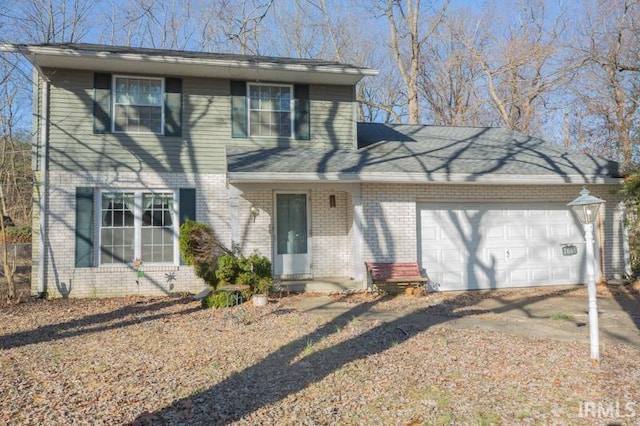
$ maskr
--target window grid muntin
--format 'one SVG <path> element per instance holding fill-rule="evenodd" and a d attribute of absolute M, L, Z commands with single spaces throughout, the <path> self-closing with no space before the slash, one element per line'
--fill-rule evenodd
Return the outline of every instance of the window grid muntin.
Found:
<path fill-rule="evenodd" d="M 141 248 L 141 258 L 143 262 L 160 263 L 166 263 L 173 260 L 174 247 L 175 243 L 173 233 L 174 224 L 173 215 L 173 207 L 174 199 L 173 194 L 144 193 L 142 196 L 142 205 L 144 210 L 142 215 L 140 244 Z M 144 220 L 148 217 L 148 221 Z"/>
<path fill-rule="evenodd" d="M 283 137 L 292 137 L 294 128 L 293 124 L 293 85 L 287 85 L 254 83 L 248 83 L 248 94 L 247 98 L 248 108 L 248 130 L 250 136 Z"/>
<path fill-rule="evenodd" d="M 135 243 L 135 207 L 133 206 L 134 194 L 131 192 L 104 192 L 101 197 L 100 244 L 100 263 L 110 264 L 119 263 L 126 263 L 129 256 L 135 255 L 134 247 Z M 130 208 L 134 209 L 133 213 Z"/>
<path fill-rule="evenodd" d="M 176 264 L 178 259 L 177 241 L 178 231 L 178 206 L 177 192 L 171 191 L 153 191 L 105 190 L 101 192 L 101 199 L 99 226 L 99 240 L 100 255 L 98 256 L 99 264 L 107 266 L 130 264 L 134 259 L 141 259 L 144 264 Z M 106 227 L 102 218 L 104 210 L 108 210 L 105 206 L 105 200 L 109 197 L 122 197 L 126 194 L 133 198 L 134 212 L 134 226 L 127 226 L 128 232 L 133 233 L 133 237 L 127 236 L 133 239 L 132 247 L 126 251 L 118 251 L 120 255 L 116 257 L 112 256 L 109 263 L 109 256 L 103 255 L 103 246 L 106 242 L 105 239 L 110 237 L 112 242 L 114 237 L 102 231 L 113 227 Z M 143 200 L 145 196 L 153 199 L 158 204 L 149 206 L 151 212 L 162 212 L 159 222 L 164 226 L 143 226 L 143 219 L 144 209 Z M 150 259 L 143 256 L 143 230 L 154 232 L 161 231 L 160 237 L 153 236 L 154 240 L 146 246 L 151 249 L 160 247 L 158 255 L 152 255 Z M 155 244 L 156 240 L 160 243 Z"/>
<path fill-rule="evenodd" d="M 164 131 L 164 98 L 165 86 L 163 78 L 120 75 L 113 75 L 114 94 L 113 99 L 113 107 L 112 130 L 116 133 L 149 133 L 162 135 Z M 121 92 L 122 84 L 131 89 L 133 81 L 138 81 L 141 88 L 137 93 Z M 156 89 L 151 90 L 150 82 L 157 82 Z"/>

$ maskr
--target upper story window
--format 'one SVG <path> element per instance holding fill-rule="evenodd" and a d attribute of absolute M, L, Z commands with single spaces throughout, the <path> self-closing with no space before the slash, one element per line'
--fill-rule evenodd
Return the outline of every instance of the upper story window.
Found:
<path fill-rule="evenodd" d="M 113 97 L 114 105 L 113 132 L 130 132 L 134 133 L 147 132 L 158 134 L 163 134 L 163 106 L 164 80 L 159 78 L 150 78 L 119 76 L 114 76 L 115 97 Z"/>
<path fill-rule="evenodd" d="M 288 85 L 249 84 L 249 94 L 248 99 L 249 107 L 249 136 L 291 137 L 293 126 L 292 103 L 293 95 L 292 97 L 293 87 Z"/>
<path fill-rule="evenodd" d="M 262 137 L 285 138 L 293 138 L 301 140 L 310 140 L 310 89 L 308 84 L 296 84 L 256 83 L 237 80 L 230 80 L 231 106 L 231 134 L 233 138 Z"/>
<path fill-rule="evenodd" d="M 97 134 L 118 133 L 143 133 L 167 136 L 182 136 L 182 79 L 173 77 L 150 77 L 114 75 L 107 73 L 94 73 L 93 94 L 93 132 Z"/>

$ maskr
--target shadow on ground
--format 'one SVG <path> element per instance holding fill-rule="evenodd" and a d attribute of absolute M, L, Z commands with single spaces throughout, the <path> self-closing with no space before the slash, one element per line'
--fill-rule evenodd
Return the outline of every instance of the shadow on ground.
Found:
<path fill-rule="evenodd" d="M 482 300 L 493 296 L 491 292 L 483 292 L 471 297 L 467 294 L 462 294 L 444 303 L 412 311 L 392 320 L 383 322 L 359 335 L 333 346 L 309 353 L 305 352 L 309 341 L 317 342 L 340 330 L 355 318 L 361 317 L 372 311 L 384 298 L 362 303 L 347 309 L 314 331 L 280 348 L 253 365 L 229 377 L 208 389 L 181 400 L 176 400 L 170 405 L 154 413 L 144 413 L 135 420 L 134 424 L 160 424 L 173 423 L 196 424 L 230 424 L 246 417 L 263 407 L 273 404 L 303 389 L 309 385 L 320 381 L 350 362 L 379 353 L 412 338 L 436 325 L 442 324 L 464 315 L 476 315 L 473 309 L 465 312 L 462 308 L 475 305 Z M 563 289 L 531 297 L 524 301 L 506 302 L 501 310 L 524 309 L 526 305 L 538 302 L 546 298 L 561 296 L 574 289 Z"/>
<path fill-rule="evenodd" d="M 190 299 L 176 298 L 171 298 L 155 301 L 130 304 L 108 312 L 86 316 L 72 320 L 50 324 L 30 330 L 9 334 L 0 337 L 0 349 L 7 349 L 34 344 L 59 340 L 72 337 L 109 330 L 152 321 L 174 315 L 184 315 L 200 310 L 199 306 L 177 312 L 162 312 L 167 308 L 179 304 L 189 303 Z M 47 315 L 47 303 L 75 303 L 60 300 L 58 301 L 36 301 L 30 303 L 40 303 L 43 310 L 42 315 Z"/>

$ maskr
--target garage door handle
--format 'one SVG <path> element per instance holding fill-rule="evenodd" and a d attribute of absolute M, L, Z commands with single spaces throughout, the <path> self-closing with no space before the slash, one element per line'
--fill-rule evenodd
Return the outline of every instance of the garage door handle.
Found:
<path fill-rule="evenodd" d="M 505 252 L 505 259 L 508 259 L 506 260 L 510 259 L 510 251 L 508 248 Z"/>

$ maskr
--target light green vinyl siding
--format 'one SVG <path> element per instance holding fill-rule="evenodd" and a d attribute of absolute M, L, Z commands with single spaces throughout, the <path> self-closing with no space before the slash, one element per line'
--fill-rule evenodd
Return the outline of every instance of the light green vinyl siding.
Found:
<path fill-rule="evenodd" d="M 88 170 L 99 170 L 179 172 L 221 173 L 225 171 L 224 146 L 252 146 L 268 148 L 278 146 L 299 146 L 330 149 L 339 146 L 352 146 L 355 138 L 353 88 L 349 86 L 310 86 L 311 108 L 311 140 L 265 138 L 235 139 L 231 137 L 230 118 L 230 85 L 229 80 L 183 77 L 183 117 L 182 136 L 176 137 L 137 133 L 94 134 L 92 112 L 93 102 L 93 73 L 88 71 L 64 70 L 46 70 L 51 82 L 49 143 L 50 169 L 71 171 Z"/>
<path fill-rule="evenodd" d="M 346 148 L 355 146 L 355 103 L 353 87 L 349 86 L 323 86 L 312 85 L 310 89 L 311 107 L 311 138 L 315 145 L 319 143 L 325 145 L 328 149 L 337 147 Z"/>

